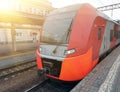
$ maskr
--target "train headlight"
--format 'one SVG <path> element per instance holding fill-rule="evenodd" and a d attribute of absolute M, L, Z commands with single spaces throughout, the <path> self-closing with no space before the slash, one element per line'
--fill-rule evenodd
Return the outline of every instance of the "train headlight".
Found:
<path fill-rule="evenodd" d="M 42 51 L 42 48 L 40 46 L 40 51 Z"/>
<path fill-rule="evenodd" d="M 41 46 L 39 49 L 39 52 L 43 51 L 42 50 Z"/>
<path fill-rule="evenodd" d="M 75 53 L 75 49 L 70 49 L 72 50 L 67 50 L 65 51 L 65 55 L 71 54 Z"/>

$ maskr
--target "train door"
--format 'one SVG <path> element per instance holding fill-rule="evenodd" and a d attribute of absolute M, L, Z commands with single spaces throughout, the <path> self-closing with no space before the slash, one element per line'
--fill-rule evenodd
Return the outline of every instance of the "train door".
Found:
<path fill-rule="evenodd" d="M 100 55 L 101 55 L 110 49 L 111 39 L 111 33 L 114 28 L 114 23 L 110 21 L 108 21 L 106 25 L 105 31 L 104 32 L 103 39 L 100 51 Z"/>
<path fill-rule="evenodd" d="M 106 45 L 107 41 L 106 34 L 103 39 L 104 41 L 103 46 L 104 44 L 104 49 L 103 47 L 104 51 L 107 49 L 107 43 Z"/>
<path fill-rule="evenodd" d="M 120 27 L 119 25 L 118 30 L 117 37 L 118 35 L 117 40 L 117 44 L 120 43 Z"/>

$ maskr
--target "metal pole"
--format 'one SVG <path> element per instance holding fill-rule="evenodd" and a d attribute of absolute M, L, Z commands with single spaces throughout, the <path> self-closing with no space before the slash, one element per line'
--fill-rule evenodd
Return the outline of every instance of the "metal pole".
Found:
<path fill-rule="evenodd" d="M 111 10 L 111 18 L 113 18 L 113 7 Z"/>
<path fill-rule="evenodd" d="M 12 45 L 13 51 L 16 51 L 16 41 L 15 34 L 16 36 L 15 27 L 14 23 L 11 23 L 11 31 L 12 41 Z"/>

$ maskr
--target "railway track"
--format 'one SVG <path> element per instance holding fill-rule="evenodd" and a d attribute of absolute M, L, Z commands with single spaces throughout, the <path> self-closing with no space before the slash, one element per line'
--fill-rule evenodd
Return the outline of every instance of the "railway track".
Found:
<path fill-rule="evenodd" d="M 24 63 L 11 67 L 3 69 L 0 70 L 0 79 L 8 77 L 16 74 L 30 69 L 35 67 L 36 65 L 35 61 L 31 61 Z"/>
<path fill-rule="evenodd" d="M 54 81 L 50 79 L 47 79 L 35 85 L 29 89 L 24 92 L 68 92 L 79 82 L 73 83 L 63 83 Z"/>

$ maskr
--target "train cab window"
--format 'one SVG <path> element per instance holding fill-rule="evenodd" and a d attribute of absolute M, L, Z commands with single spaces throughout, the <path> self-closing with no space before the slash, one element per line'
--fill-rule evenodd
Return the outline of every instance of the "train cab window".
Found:
<path fill-rule="evenodd" d="M 69 37 L 71 30 L 68 30 L 71 28 L 72 24 L 73 21 L 75 17 L 78 10 L 79 10 L 80 6 L 78 6 L 76 7 L 74 9 L 74 7 L 62 9 L 58 11 L 51 12 L 48 17 L 47 17 L 45 22 L 43 26 L 41 38 L 41 42 L 43 43 L 58 44 L 58 43 L 61 44 L 68 44 Z"/>
<path fill-rule="evenodd" d="M 102 32 L 101 28 L 98 28 L 98 40 L 101 40 L 101 30 Z"/>
<path fill-rule="evenodd" d="M 110 41 L 114 40 L 113 39 L 113 30 L 110 30 Z"/>

